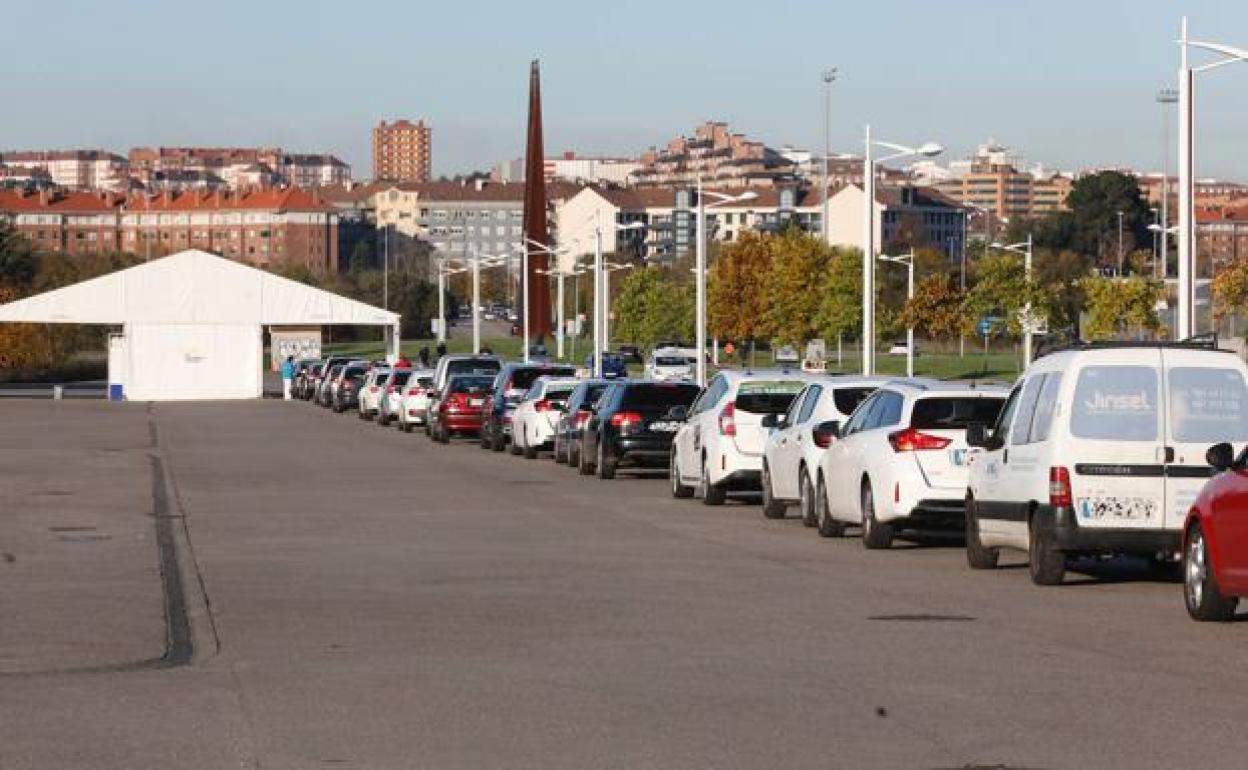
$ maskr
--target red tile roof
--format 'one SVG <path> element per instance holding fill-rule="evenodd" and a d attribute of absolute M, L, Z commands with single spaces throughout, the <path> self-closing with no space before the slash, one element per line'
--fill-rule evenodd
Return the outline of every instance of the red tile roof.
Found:
<path fill-rule="evenodd" d="M 97 213 L 123 209 L 130 211 L 203 211 L 236 210 L 297 211 L 334 212 L 335 208 L 315 191 L 296 188 L 283 188 L 236 192 L 218 192 L 200 191 L 170 192 L 152 195 L 138 193 L 127 196 L 93 192 L 25 193 L 18 191 L 0 191 L 0 211 L 21 212 Z"/>

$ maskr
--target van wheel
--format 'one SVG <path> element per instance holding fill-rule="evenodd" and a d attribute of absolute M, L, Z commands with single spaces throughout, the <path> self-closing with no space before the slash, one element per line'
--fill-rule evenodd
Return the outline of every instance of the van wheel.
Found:
<path fill-rule="evenodd" d="M 845 524 L 831 516 L 827 500 L 827 493 L 825 483 L 821 473 L 817 484 L 815 504 L 816 510 L 817 530 L 821 537 L 844 537 Z"/>
<path fill-rule="evenodd" d="M 1197 621 L 1228 621 L 1232 619 L 1238 602 L 1237 598 L 1225 596 L 1219 589 L 1209 561 L 1207 544 L 1199 523 L 1194 523 L 1188 533 L 1183 563 L 1185 605 L 1190 616 Z"/>
<path fill-rule="evenodd" d="M 862 527 L 862 540 L 864 547 L 870 550 L 879 550 L 891 548 L 894 532 L 891 525 L 880 523 L 875 516 L 873 491 L 869 481 L 864 481 L 861 493 Z"/>
<path fill-rule="evenodd" d="M 1029 522 L 1029 570 L 1033 583 L 1037 585 L 1058 585 L 1063 582 L 1066 565 L 1066 555 L 1055 548 L 1048 535 L 1039 529 L 1040 512 L 1033 512 Z"/>
<path fill-rule="evenodd" d="M 965 530 L 966 554 L 969 568 L 979 570 L 993 569 L 997 567 L 999 559 L 999 548 L 987 548 L 983 546 L 979 536 L 979 525 L 976 505 L 973 497 L 968 496 L 965 506 Z"/>
<path fill-rule="evenodd" d="M 763 515 L 768 519 L 781 519 L 785 517 L 788 506 L 775 498 L 772 489 L 772 482 L 768 464 L 764 461 L 761 474 L 762 500 Z"/>
<path fill-rule="evenodd" d="M 672 484 L 671 487 L 673 497 L 680 499 L 687 499 L 693 496 L 695 489 L 683 483 L 679 470 L 678 456 L 673 449 L 671 456 L 669 471 Z"/>
<path fill-rule="evenodd" d="M 817 524 L 817 514 L 814 489 L 806 469 L 802 467 L 799 473 L 799 508 L 803 525 L 814 528 Z"/>
<path fill-rule="evenodd" d="M 715 487 L 710 481 L 709 470 L 704 457 L 700 482 L 701 499 L 704 505 L 711 506 L 718 506 L 723 505 L 726 499 L 726 493 L 723 489 Z"/>

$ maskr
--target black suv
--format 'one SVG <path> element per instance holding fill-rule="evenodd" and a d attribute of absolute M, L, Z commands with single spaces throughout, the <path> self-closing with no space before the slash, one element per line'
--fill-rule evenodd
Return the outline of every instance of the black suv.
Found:
<path fill-rule="evenodd" d="M 578 467 L 581 474 L 586 475 L 596 472 L 601 479 L 611 479 L 620 467 L 653 468 L 667 468 L 674 435 L 686 417 L 688 408 L 701 391 L 695 384 L 687 383 L 628 380 L 612 383 L 597 403 L 583 429 Z"/>
<path fill-rule="evenodd" d="M 360 389 L 371 367 L 365 363 L 353 363 L 346 366 L 342 372 L 340 385 L 333 393 L 332 410 L 337 413 L 343 413 L 348 409 L 357 407 Z"/>
<path fill-rule="evenodd" d="M 524 363 L 508 363 L 501 368 L 495 378 L 489 403 L 483 413 L 480 438 L 482 448 L 503 451 L 510 439 L 512 414 L 535 380 L 542 376 L 559 377 L 576 377 L 576 368 L 568 365 Z"/>

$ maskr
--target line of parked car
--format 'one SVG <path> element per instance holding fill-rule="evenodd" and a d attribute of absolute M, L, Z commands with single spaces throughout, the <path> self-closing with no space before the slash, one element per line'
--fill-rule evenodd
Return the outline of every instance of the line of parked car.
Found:
<path fill-rule="evenodd" d="M 1038 585 L 1060 584 L 1073 560 L 1141 556 L 1166 573 L 1181 567 L 1185 607 L 1196 620 L 1230 620 L 1240 597 L 1248 594 L 1248 366 L 1209 340 L 1185 342 L 1083 344 L 1038 358 L 1013 385 L 816 374 L 787 369 L 721 370 L 702 389 L 689 382 L 688 358 L 672 355 L 647 367 L 647 378 L 593 379 L 564 364 L 507 362 L 496 356 L 443 356 L 430 371 L 345 358 L 301 362 L 293 389 L 297 397 L 410 433 L 417 426 L 439 444 L 466 436 L 488 451 L 508 451 L 531 460 L 545 454 L 583 474 L 609 480 L 622 471 L 667 472 L 672 496 L 720 506 L 732 495 L 760 501 L 766 519 L 785 518 L 794 507 L 802 522 L 823 537 L 842 537 L 853 527 L 866 549 L 887 549 L 897 539 L 944 531 L 964 534 L 967 563 L 974 569 L 995 569 L 1003 549 L 1027 553 L 1031 579 Z"/>

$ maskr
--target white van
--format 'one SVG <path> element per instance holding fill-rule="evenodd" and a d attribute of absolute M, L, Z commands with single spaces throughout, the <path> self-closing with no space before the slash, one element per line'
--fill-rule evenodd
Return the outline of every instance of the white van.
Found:
<path fill-rule="evenodd" d="M 1028 551 L 1032 581 L 1043 586 L 1063 581 L 1068 556 L 1134 554 L 1169 561 L 1178 555 L 1185 515 L 1211 471 L 1204 458 L 1208 447 L 1219 442 L 1248 443 L 1248 367 L 1234 354 L 1216 349 L 1216 342 L 1132 344 L 1126 343 L 1087 344 L 1040 358 L 1021 377 L 992 429 L 977 426 L 967 433 L 972 447 L 967 506 L 967 557 L 971 568 L 995 568 L 1001 547 Z"/>

